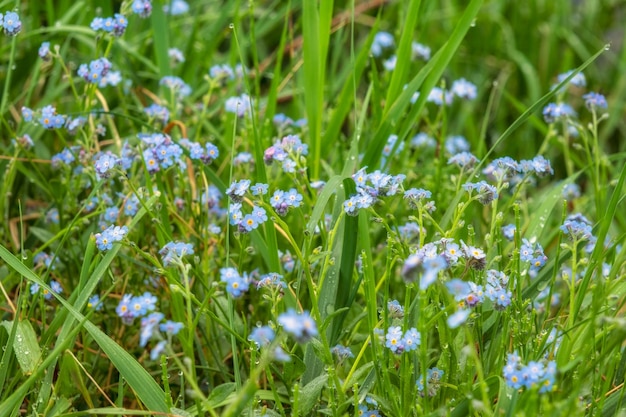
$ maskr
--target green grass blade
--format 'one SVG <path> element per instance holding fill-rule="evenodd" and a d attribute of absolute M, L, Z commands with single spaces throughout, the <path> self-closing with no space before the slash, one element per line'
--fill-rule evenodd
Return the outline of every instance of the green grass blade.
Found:
<path fill-rule="evenodd" d="M 312 152 L 312 157 L 309 164 L 312 178 L 319 180 L 321 152 L 321 134 L 325 78 L 324 74 L 330 31 L 330 22 L 328 16 L 332 11 L 333 0 L 321 2 L 320 10 L 318 10 L 316 1 L 310 0 L 305 0 L 303 4 L 303 36 L 304 42 L 303 46 L 304 60 L 304 93 L 309 133 L 309 139 Z"/>
<path fill-rule="evenodd" d="M 155 0 L 150 18 L 152 27 L 153 39 L 153 45 L 157 63 L 159 70 L 159 77 L 161 78 L 171 73 L 168 51 L 169 49 L 169 25 L 163 9 L 163 0 Z"/>

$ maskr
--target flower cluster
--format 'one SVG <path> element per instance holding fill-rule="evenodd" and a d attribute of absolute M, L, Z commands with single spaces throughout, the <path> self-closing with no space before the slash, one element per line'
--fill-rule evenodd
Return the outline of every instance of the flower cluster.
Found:
<path fill-rule="evenodd" d="M 420 377 L 416 383 L 418 391 L 421 396 L 427 395 L 431 397 L 435 396 L 441 385 L 441 381 L 444 374 L 444 371 L 434 367 L 427 370 L 426 381 L 426 392 L 425 394 L 424 379 L 424 375 L 420 373 Z"/>
<path fill-rule="evenodd" d="M 191 141 L 186 138 L 182 138 L 179 142 L 182 146 L 189 150 L 189 157 L 193 160 L 200 160 L 206 164 L 209 164 L 219 157 L 219 149 L 213 143 L 209 142 L 205 143 L 204 147 L 200 144 L 196 142 Z"/>
<path fill-rule="evenodd" d="M 133 0 L 132 6 L 131 8 L 133 12 L 138 15 L 142 18 L 146 18 L 149 17 L 152 11 L 152 4 L 151 0 Z"/>
<path fill-rule="evenodd" d="M 365 167 L 357 171 L 352 177 L 356 184 L 357 194 L 352 196 L 344 202 L 343 206 L 347 215 L 357 215 L 359 209 L 365 209 L 370 207 L 376 202 L 379 197 L 396 195 L 402 189 L 402 183 L 406 177 L 404 174 L 393 176 L 382 172 L 378 170 L 368 174 Z"/>
<path fill-rule="evenodd" d="M 187 84 L 180 78 L 175 76 L 165 76 L 160 80 L 159 85 L 164 86 L 174 92 L 178 97 L 183 98 L 189 96 L 191 93 L 191 87 Z"/>
<path fill-rule="evenodd" d="M 256 284 L 257 289 L 266 288 L 273 290 L 273 289 L 284 290 L 287 286 L 283 276 L 277 273 L 272 272 L 267 274 L 261 275 L 259 279 Z"/>
<path fill-rule="evenodd" d="M 9 36 L 14 36 L 18 34 L 21 30 L 22 26 L 19 15 L 14 12 L 6 12 L 4 15 L 0 12 L 0 25 L 3 29 L 4 33 Z"/>
<path fill-rule="evenodd" d="M 509 277 L 504 272 L 495 270 L 487 270 L 487 283 L 485 289 L 485 294 L 492 302 L 496 310 L 503 310 L 511 304 L 512 293 L 507 288 L 509 281 Z"/>
<path fill-rule="evenodd" d="M 370 50 L 373 56 L 378 57 L 382 55 L 384 50 L 388 50 L 394 47 L 394 39 L 393 35 L 387 32 L 382 31 L 377 33 L 374 37 Z"/>
<path fill-rule="evenodd" d="M 525 238 L 522 241 L 522 246 L 520 249 L 520 260 L 526 262 L 530 262 L 530 270 L 529 272 L 531 276 L 535 276 L 539 269 L 544 266 L 547 261 L 547 257 L 544 253 L 543 247 L 537 242 L 533 240 L 530 241 Z"/>
<path fill-rule="evenodd" d="M 340 344 L 338 344 L 331 348 L 331 353 L 335 355 L 339 361 L 342 361 L 349 358 L 353 358 L 354 356 L 350 348 Z"/>
<path fill-rule="evenodd" d="M 155 310 L 156 308 L 157 297 L 148 292 L 144 292 L 144 294 L 139 296 L 134 296 L 131 294 L 127 294 L 123 295 L 115 311 L 125 324 L 131 325 L 135 318 L 142 317 Z"/>
<path fill-rule="evenodd" d="M 588 93 L 582 96 L 585 101 L 585 105 L 590 111 L 594 111 L 600 109 L 607 109 L 608 105 L 605 97 L 601 94 L 593 92 Z"/>
<path fill-rule="evenodd" d="M 236 269 L 231 267 L 226 268 L 220 268 L 220 281 L 226 284 L 226 291 L 234 298 L 238 298 L 248 291 L 251 279 L 245 271 L 241 276 Z"/>
<path fill-rule="evenodd" d="M 287 312 L 283 313 L 278 316 L 278 322 L 288 334 L 289 334 L 299 343 L 306 343 L 312 338 L 318 335 L 317 323 L 311 318 L 308 311 L 304 311 L 301 313 L 297 313 L 294 309 L 289 309 Z"/>
<path fill-rule="evenodd" d="M 194 251 L 193 247 L 191 243 L 177 242 L 172 241 L 167 243 L 163 248 L 159 250 L 159 254 L 163 256 L 163 265 L 167 266 L 176 259 L 181 259 L 187 255 L 193 255 Z"/>
<path fill-rule="evenodd" d="M 49 129 L 58 129 L 63 127 L 65 123 L 65 116 L 63 115 L 57 114 L 55 107 L 51 105 L 47 105 L 41 109 L 40 113 L 39 122 L 44 128 Z M 33 120 L 34 114 L 33 110 L 26 107 L 22 107 L 22 114 L 24 121 L 29 122 Z"/>
<path fill-rule="evenodd" d="M 434 245 L 425 245 L 407 258 L 404 263 L 402 269 L 402 277 L 408 282 L 414 282 L 420 274 L 419 284 L 420 290 L 425 290 L 437 279 L 438 273 L 448 267 L 448 263 L 445 257 L 436 253 Z"/>
<path fill-rule="evenodd" d="M 556 363 L 553 361 L 544 361 L 540 362 L 534 361 L 529 362 L 527 366 L 523 364 L 520 356 L 516 352 L 507 355 L 507 362 L 503 369 L 503 375 L 506 381 L 507 385 L 515 389 L 520 389 L 523 387 L 530 389 L 538 387 L 540 393 L 550 392 L 553 388 L 556 374 Z"/>
<path fill-rule="evenodd" d="M 273 118 L 273 124 L 280 130 L 291 127 L 301 128 L 307 125 L 307 120 L 303 118 L 296 120 L 294 120 L 286 115 L 282 113 L 277 113 Z"/>
<path fill-rule="evenodd" d="M 467 183 L 463 184 L 463 189 L 467 191 L 471 196 L 474 191 L 476 192 L 475 198 L 482 204 L 487 205 L 493 201 L 498 199 L 499 195 L 496 187 L 491 185 L 484 181 L 481 181 L 477 183 Z"/>
<path fill-rule="evenodd" d="M 303 143 L 298 135 L 287 135 L 264 151 L 264 162 L 269 165 L 276 161 L 281 163 L 283 171 L 289 173 L 294 173 L 299 162 L 300 163 L 305 163 L 306 161 L 304 157 L 308 154 L 308 145 Z"/>
<path fill-rule="evenodd" d="M 257 349 L 268 347 L 274 340 L 276 334 L 274 329 L 270 325 L 265 325 L 254 328 L 247 339 L 252 342 L 256 345 Z M 289 362 L 291 359 L 289 355 L 279 346 L 274 347 L 273 355 L 274 359 L 280 362 Z"/>
<path fill-rule="evenodd" d="M 90 25 L 91 29 L 95 31 L 102 31 L 106 33 L 111 33 L 115 36 L 122 36 L 127 28 L 128 22 L 125 16 L 119 13 L 114 15 L 114 17 L 109 17 L 105 18 L 99 17 L 94 18 Z"/>
<path fill-rule="evenodd" d="M 63 292 L 63 290 L 59 282 L 55 280 L 51 280 L 49 286 L 53 293 L 59 294 Z M 40 285 L 36 283 L 32 283 L 30 287 L 30 291 L 32 295 L 38 294 L 41 288 Z M 53 296 L 51 292 L 47 288 L 43 288 L 42 293 L 45 300 L 50 300 Z"/>
<path fill-rule="evenodd" d="M 96 233 L 94 236 L 96 240 L 96 244 L 99 250 L 104 251 L 112 249 L 113 243 L 121 241 L 125 237 L 128 232 L 128 228 L 125 226 L 120 227 L 112 225 L 100 233 Z"/>
<path fill-rule="evenodd" d="M 247 114 L 251 114 L 253 102 L 249 95 L 244 93 L 240 96 L 236 96 L 228 98 L 225 102 L 225 108 L 226 112 L 233 113 L 239 117 L 243 117 Z"/>
<path fill-rule="evenodd" d="M 387 142 L 383 148 L 381 162 L 381 166 L 385 165 L 387 158 L 392 157 L 392 152 L 395 154 L 400 154 L 404 148 L 404 142 L 400 142 L 396 145 L 398 141 L 398 136 L 394 134 L 389 136 Z"/>
<path fill-rule="evenodd" d="M 415 328 L 411 328 L 403 333 L 401 326 L 390 326 L 385 336 L 385 346 L 391 350 L 394 354 L 400 354 L 406 351 L 412 351 L 417 349 L 421 342 L 421 335 Z"/>
<path fill-rule="evenodd" d="M 162 122 L 163 124 L 167 123 L 170 117 L 170 113 L 167 107 L 160 105 L 156 103 L 151 104 L 151 105 L 144 108 L 144 113 L 151 119 Z"/>
<path fill-rule="evenodd" d="M 170 4 L 165 4 L 163 7 L 164 12 L 173 16 L 185 14 L 189 11 L 189 5 L 186 1 L 182 0 L 172 0 Z"/>
<path fill-rule="evenodd" d="M 158 133 L 152 134 L 139 134 L 137 135 L 147 147 L 143 152 L 143 158 L 148 172 L 154 173 L 162 169 L 167 169 L 176 163 L 182 171 L 186 168 L 186 164 L 183 158 L 183 151 L 182 147 L 172 141 L 169 135 Z"/>
<path fill-rule="evenodd" d="M 279 190 L 275 191 L 270 200 L 271 205 L 278 215 L 282 216 L 286 215 L 288 211 L 291 207 L 296 208 L 300 206 L 304 197 L 294 188 L 287 191 Z"/>
<path fill-rule="evenodd" d="M 107 75 L 111 68 L 111 63 L 106 58 L 102 57 L 92 61 L 88 64 L 81 64 L 77 72 L 79 76 L 89 83 L 100 83 L 103 78 Z"/>
<path fill-rule="evenodd" d="M 390 300 L 387 304 L 387 309 L 389 317 L 393 319 L 395 318 L 397 319 L 401 319 L 403 318 L 405 313 L 404 309 L 402 305 L 401 306 L 398 300 Z"/>
<path fill-rule="evenodd" d="M 570 215 L 566 219 L 560 229 L 570 240 L 575 241 L 591 241 L 595 242 L 596 238 L 593 236 L 592 231 L 591 223 L 584 216 Z"/>
<path fill-rule="evenodd" d="M 506 181 L 516 183 L 521 181 L 520 175 L 527 176 L 534 174 L 540 177 L 544 177 L 548 175 L 552 175 L 554 172 L 551 166 L 550 161 L 541 155 L 539 155 L 530 160 L 525 160 L 517 161 L 509 157 L 504 157 L 493 160 L 482 172 L 491 180 L 498 182 Z"/>
<path fill-rule="evenodd" d="M 544 120 L 548 123 L 554 123 L 560 120 L 565 120 L 569 118 L 573 118 L 577 116 L 577 114 L 569 104 L 565 103 L 549 103 L 543 110 L 543 114 Z"/>
<path fill-rule="evenodd" d="M 118 157 L 110 152 L 104 152 L 96 157 L 94 165 L 96 173 L 99 178 L 107 178 L 111 175 L 111 171 L 114 167 L 122 165 L 122 160 Z"/>

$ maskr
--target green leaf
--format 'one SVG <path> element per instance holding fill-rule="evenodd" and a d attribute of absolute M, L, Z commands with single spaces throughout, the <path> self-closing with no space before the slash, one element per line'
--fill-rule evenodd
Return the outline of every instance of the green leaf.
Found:
<path fill-rule="evenodd" d="M 300 389 L 300 399 L 298 411 L 300 415 L 308 415 L 314 407 L 320 396 L 323 389 L 327 386 L 328 378 L 327 373 L 319 376 Z"/>
<path fill-rule="evenodd" d="M 37 340 L 37 336 L 30 322 L 26 321 L 3 321 L 1 324 L 10 335 L 12 326 L 17 325 L 15 337 L 13 341 L 13 350 L 21 369 L 24 374 L 31 374 L 35 370 L 41 359 L 41 350 Z"/>
<path fill-rule="evenodd" d="M 222 405 L 229 395 L 235 392 L 236 388 L 236 383 L 225 383 L 218 386 L 211 390 L 210 394 L 207 401 L 209 407 L 214 408 Z"/>

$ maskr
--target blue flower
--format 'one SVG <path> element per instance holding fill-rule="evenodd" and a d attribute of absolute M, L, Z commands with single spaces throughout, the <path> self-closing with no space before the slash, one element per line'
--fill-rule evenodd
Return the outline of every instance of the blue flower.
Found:
<path fill-rule="evenodd" d="M 50 42 L 42 42 L 38 51 L 38 53 L 39 57 L 46 61 L 50 59 L 51 52 L 50 49 Z"/>
<path fill-rule="evenodd" d="M 163 8 L 164 12 L 174 16 L 175 15 L 179 15 L 187 13 L 189 10 L 189 6 L 187 2 L 183 0 L 172 0 L 171 5 L 169 4 L 164 5 Z"/>
<path fill-rule="evenodd" d="M 96 233 L 94 236 L 96 240 L 96 244 L 99 250 L 104 251 L 111 249 L 113 243 L 121 241 L 128 231 L 128 229 L 125 225 L 121 227 L 112 225 L 100 233 Z"/>
<path fill-rule="evenodd" d="M 304 343 L 308 341 L 312 338 L 318 335 L 317 326 L 315 322 L 310 316 L 308 310 L 298 314 L 294 309 L 290 309 L 285 313 L 280 314 L 278 318 L 278 323 L 282 326 L 285 331 L 295 338 L 297 342 Z"/>
<path fill-rule="evenodd" d="M 474 155 L 468 152 L 464 151 L 453 155 L 453 156 L 448 159 L 448 164 L 454 164 L 461 168 L 466 168 L 470 169 L 474 167 L 478 160 Z"/>
<path fill-rule="evenodd" d="M 300 207 L 303 197 L 302 195 L 298 193 L 296 189 L 293 188 L 291 189 L 285 193 L 284 197 L 284 201 L 286 201 L 290 207 Z"/>
<path fill-rule="evenodd" d="M 593 92 L 588 93 L 582 96 L 585 100 L 585 104 L 588 109 L 592 111 L 599 109 L 607 109 L 608 105 L 605 97 L 601 94 Z"/>
<path fill-rule="evenodd" d="M 191 87 L 187 84 L 180 78 L 175 76 L 165 76 L 160 80 L 159 84 L 168 88 L 182 98 L 189 96 L 191 93 Z"/>
<path fill-rule="evenodd" d="M 470 152 L 470 147 L 469 143 L 465 137 L 458 135 L 454 136 L 450 136 L 446 138 L 444 146 L 447 153 L 451 155 L 454 155 L 461 152 Z"/>
<path fill-rule="evenodd" d="M 250 114 L 252 110 L 252 99 L 245 93 L 240 96 L 230 97 L 225 102 L 225 108 L 226 112 L 233 113 L 237 115 L 238 117 L 242 117 L 247 114 Z"/>
<path fill-rule="evenodd" d="M 233 181 L 233 182 L 226 191 L 226 194 L 235 202 L 241 202 L 245 194 L 250 188 L 251 180 L 246 179 L 239 181 Z"/>
<path fill-rule="evenodd" d="M 258 218 L 252 214 L 246 214 L 243 218 L 241 222 L 239 224 L 239 230 L 243 232 L 249 232 L 257 228 L 258 228 L 259 224 Z"/>
<path fill-rule="evenodd" d="M 92 61 L 88 64 L 81 64 L 78 70 L 78 75 L 82 78 L 89 83 L 99 83 L 102 78 L 108 73 L 111 68 L 111 63 L 105 58 L 103 57 Z"/>
<path fill-rule="evenodd" d="M 338 344 L 331 348 L 331 353 L 335 355 L 338 359 L 340 361 L 350 358 L 354 358 L 354 355 L 350 349 L 350 348 L 340 344 Z"/>
<path fill-rule="evenodd" d="M 161 355 L 165 349 L 167 342 L 166 340 L 161 340 L 163 341 L 159 341 L 151 351 L 150 354 L 150 359 L 153 360 L 157 360 Z"/>
<path fill-rule="evenodd" d="M 567 201 L 572 201 L 577 198 L 581 197 L 581 192 L 580 188 L 577 184 L 573 183 L 569 183 L 571 184 L 566 184 L 563 189 L 562 194 L 563 198 Z"/>
<path fill-rule="evenodd" d="M 4 29 L 4 33 L 9 36 L 14 36 L 18 34 L 21 30 L 22 26 L 19 15 L 14 12 L 7 12 L 3 18 L 1 13 L 0 16 L 0 22 Z"/>
<path fill-rule="evenodd" d="M 370 50 L 372 54 L 376 57 L 381 56 L 384 50 L 392 48 L 394 45 L 394 40 L 393 35 L 387 32 L 382 31 L 377 33 L 374 37 Z"/>
<path fill-rule="evenodd" d="M 560 230 L 570 238 L 570 240 L 582 241 L 591 239 L 593 236 L 592 231 L 592 227 L 587 223 L 575 220 L 569 219 L 568 217 L 560 228 Z"/>
<path fill-rule="evenodd" d="M 96 311 L 98 311 L 102 310 L 103 306 L 100 300 L 100 298 L 98 294 L 94 294 L 93 296 L 89 298 L 87 306 L 87 308 L 92 309 Z"/>
<path fill-rule="evenodd" d="M 30 122 L 33 120 L 33 116 L 34 114 L 33 110 L 27 107 L 22 107 L 21 109 L 21 113 L 24 121 L 26 122 Z"/>
<path fill-rule="evenodd" d="M 396 326 L 389 328 L 385 337 L 386 340 L 385 345 L 388 348 L 394 353 L 401 353 L 404 351 L 403 338 L 402 330 L 400 326 Z"/>
<path fill-rule="evenodd" d="M 402 319 L 404 316 L 404 309 L 400 304 L 398 300 L 390 300 L 387 304 L 387 308 L 389 316 L 389 317 L 394 318 Z"/>
<path fill-rule="evenodd" d="M 274 329 L 269 326 L 262 326 L 260 327 L 256 327 L 250 334 L 248 338 L 249 341 L 254 342 L 257 346 L 257 348 L 265 347 L 269 345 L 273 341 L 275 337 L 275 333 Z"/>
<path fill-rule="evenodd" d="M 405 351 L 409 351 L 416 350 L 420 344 L 421 340 L 421 336 L 419 332 L 414 328 L 410 328 L 412 329 L 407 330 L 404 335 L 402 341 L 402 345 Z"/>
<path fill-rule="evenodd" d="M 167 124 L 170 116 L 169 110 L 165 107 L 154 103 L 149 106 L 144 108 L 144 111 L 149 117 Z"/>
<path fill-rule="evenodd" d="M 39 121 L 42 126 L 47 129 L 57 129 L 63 127 L 65 122 L 65 116 L 57 114 L 55 107 L 49 105 L 44 107 L 41 111 L 41 116 Z"/>
<path fill-rule="evenodd" d="M 173 61 L 174 64 L 186 62 L 185 61 L 184 53 L 177 48 L 169 48 L 168 50 L 168 54 L 169 58 Z"/>
<path fill-rule="evenodd" d="M 264 195 L 268 193 L 269 184 L 259 183 L 258 183 L 250 187 L 250 189 L 253 195 Z"/>
<path fill-rule="evenodd" d="M 169 335 L 175 335 L 179 333 L 184 327 L 184 324 L 180 322 L 176 322 L 169 320 L 168 319 L 165 323 L 161 323 L 159 327 L 162 332 L 164 332 Z"/>
<path fill-rule="evenodd" d="M 474 100 L 477 95 L 477 90 L 476 86 L 472 83 L 468 81 L 463 78 L 459 79 L 460 80 L 455 80 L 452 84 L 451 88 L 451 92 L 459 98 L 463 98 L 469 100 Z"/>
<path fill-rule="evenodd" d="M 434 87 L 428 94 L 427 102 L 430 102 L 440 106 L 444 105 L 450 105 L 452 102 L 453 96 L 452 92 L 450 92 L 438 87 Z"/>
<path fill-rule="evenodd" d="M 110 171 L 116 166 L 121 165 L 121 160 L 116 156 L 108 152 L 107 153 L 103 153 L 96 159 L 95 164 L 95 168 L 96 172 L 100 178 L 108 178 L 110 175 Z"/>
<path fill-rule="evenodd" d="M 437 392 L 441 384 L 441 380 L 444 374 L 444 371 L 434 367 L 427 370 L 426 379 L 427 377 L 426 385 L 427 395 L 433 397 Z M 419 393 L 423 396 L 425 395 L 424 390 L 425 389 L 424 382 L 424 375 L 420 372 L 420 377 L 416 383 Z"/>
<path fill-rule="evenodd" d="M 180 242 L 172 242 L 167 243 L 159 252 L 163 257 L 163 265 L 166 266 L 170 264 L 176 258 L 180 259 L 187 255 L 191 255 L 194 254 L 194 250 L 192 244 L 188 243 Z"/>
<path fill-rule="evenodd" d="M 585 87 L 586 85 L 586 79 L 583 73 L 582 72 L 578 72 L 569 82 L 569 84 L 579 87 Z M 575 70 L 570 70 L 566 72 L 558 75 L 557 78 L 558 83 L 562 82 L 571 75 L 574 71 Z"/>
<path fill-rule="evenodd" d="M 259 279 L 256 285 L 258 289 L 262 288 L 279 289 L 285 289 L 287 286 L 283 278 L 283 276 L 277 273 L 267 273 L 269 274 L 262 275 Z"/>
<path fill-rule="evenodd" d="M 212 66 L 209 70 L 209 76 L 214 79 L 222 81 L 225 80 L 231 80 L 235 78 L 234 70 L 227 64 L 219 65 L 220 64 Z"/>
<path fill-rule="evenodd" d="M 469 316 L 471 311 L 468 309 L 460 309 L 448 317 L 447 324 L 450 329 L 454 329 L 466 322 Z"/>
<path fill-rule="evenodd" d="M 425 61 L 429 60 L 431 56 L 431 48 L 427 46 L 414 41 L 413 43 L 412 41 L 412 59 L 421 59 Z"/>
<path fill-rule="evenodd" d="M 550 103 L 543 109 L 543 113 L 544 119 L 547 123 L 553 123 L 559 120 L 565 119 L 576 116 L 576 113 L 571 106 L 565 103 Z"/>
<path fill-rule="evenodd" d="M 236 276 L 231 278 L 226 281 L 226 291 L 234 298 L 238 298 L 248 291 L 249 287 L 249 282 L 247 277 Z"/>
<path fill-rule="evenodd" d="M 143 18 L 147 18 L 151 14 L 152 10 L 152 5 L 151 0 L 133 0 L 132 7 L 132 11 L 136 14 Z"/>

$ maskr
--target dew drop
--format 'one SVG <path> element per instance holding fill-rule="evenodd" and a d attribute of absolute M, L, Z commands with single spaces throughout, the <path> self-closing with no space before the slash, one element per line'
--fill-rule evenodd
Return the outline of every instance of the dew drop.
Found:
<path fill-rule="evenodd" d="M 232 23 L 230 23 L 229 26 L 230 29 L 234 29 L 234 24 Z"/>
<path fill-rule="evenodd" d="M 470 25 L 471 27 L 475 27 L 476 25 L 476 19 L 473 19 Z"/>
<path fill-rule="evenodd" d="M 606 51 L 610 50 L 610 46 L 612 46 L 610 44 L 606 44 L 604 48 L 605 52 Z"/>
<path fill-rule="evenodd" d="M 179 376 L 183 376 L 183 372 L 181 371 L 179 371 L 178 374 Z"/>

